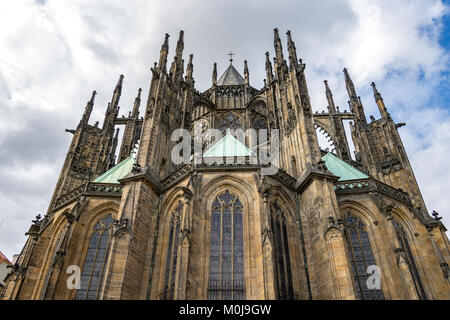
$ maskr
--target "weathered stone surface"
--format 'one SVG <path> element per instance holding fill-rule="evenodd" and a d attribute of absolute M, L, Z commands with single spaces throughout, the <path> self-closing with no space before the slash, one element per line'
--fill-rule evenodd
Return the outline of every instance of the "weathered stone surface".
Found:
<path fill-rule="evenodd" d="M 92 97 L 76 130 L 45 219 L 34 221 L 23 250 L 7 279 L 1 298 L 6 299 L 76 299 L 77 290 L 67 288 L 68 267 L 76 265 L 84 272 L 97 251 L 103 252 L 98 285 L 94 287 L 97 299 L 207 299 L 211 260 L 211 232 L 213 206 L 217 198 L 227 192 L 240 201 L 242 214 L 243 285 L 233 285 L 243 289 L 245 299 L 357 299 L 359 286 L 352 270 L 352 254 L 349 250 L 350 234 L 344 223 L 349 214 L 357 218 L 367 236 L 374 262 L 379 269 L 382 295 L 387 299 L 450 299 L 449 270 L 449 242 L 439 218 L 429 216 L 397 130 L 400 126 L 393 122 L 378 91 L 374 94 L 383 118 L 368 123 L 347 70 L 345 74 L 352 112 L 343 113 L 336 107 L 327 83 L 328 114 L 313 115 L 306 83 L 305 64 L 298 60 L 290 34 L 288 38 L 289 67 L 284 58 L 280 39 L 275 29 L 275 62 L 274 69 L 267 53 L 265 86 L 260 91 L 250 87 L 247 67 L 244 82 L 221 86 L 214 71 L 212 87 L 202 94 L 194 88 L 192 55 L 183 78 L 183 32 L 177 44 L 175 60 L 167 71 L 168 35 L 162 47 L 160 60 L 152 69 L 152 77 L 144 117 L 139 119 L 140 91 L 129 118 L 117 116 L 123 78 L 119 79 L 102 128 L 87 124 L 93 105 Z M 248 162 L 221 165 L 193 164 L 176 165 L 170 159 L 175 142 L 171 140 L 172 131 L 180 127 L 191 131 L 196 121 L 202 121 L 202 127 L 224 129 L 231 127 L 280 129 L 280 156 L 277 174 L 262 177 L 262 165 Z M 337 156 L 371 177 L 360 181 L 340 181 L 325 168 L 315 131 L 316 126 L 325 130 L 334 142 Z M 116 124 L 126 126 L 119 154 L 119 160 L 127 158 L 138 139 L 140 144 L 135 167 L 116 186 L 86 184 L 113 165 L 117 143 L 113 136 Z M 108 239 L 104 251 L 98 250 L 95 226 L 109 214 L 115 222 L 107 228 Z M 357 153 L 357 161 L 351 160 L 342 121 L 353 118 L 352 135 Z M 399 237 L 394 223 L 401 225 L 408 246 Z M 178 208 L 182 208 L 177 219 L 172 218 Z M 81 279 L 85 286 L 90 277 Z"/>

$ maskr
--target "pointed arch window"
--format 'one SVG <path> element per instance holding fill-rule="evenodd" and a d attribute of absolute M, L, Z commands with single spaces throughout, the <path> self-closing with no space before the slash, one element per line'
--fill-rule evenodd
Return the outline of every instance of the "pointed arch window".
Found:
<path fill-rule="evenodd" d="M 100 299 L 102 283 L 105 275 L 106 263 L 108 258 L 112 235 L 113 219 L 111 215 L 108 215 L 97 222 L 90 237 L 89 244 L 81 275 L 80 288 L 76 293 L 75 299 L 80 300 L 95 300 Z"/>
<path fill-rule="evenodd" d="M 257 117 L 253 119 L 252 128 L 257 130 L 262 129 L 266 129 L 267 131 L 267 123 L 265 119 L 261 117 Z"/>
<path fill-rule="evenodd" d="M 243 241 L 243 228 L 242 217 L 243 207 L 238 197 L 226 190 L 223 194 L 217 197 L 213 202 L 211 210 L 210 256 L 209 265 L 209 276 L 207 294 L 208 300 L 240 300 L 245 299 L 244 266 Z"/>
<path fill-rule="evenodd" d="M 350 259 L 351 269 L 355 290 L 355 293 L 358 300 L 384 300 L 385 298 L 381 289 L 371 289 L 367 287 L 367 282 L 369 275 L 367 272 L 369 266 L 376 265 L 365 224 L 360 219 L 349 212 L 344 220 L 345 236 L 348 253 Z"/>
<path fill-rule="evenodd" d="M 221 134 L 226 134 L 227 129 L 235 129 L 233 130 L 243 129 L 241 122 L 240 117 L 233 113 L 228 113 L 220 119 L 219 120 L 218 125 L 218 129 L 223 133 Z"/>
<path fill-rule="evenodd" d="M 416 291 L 418 295 L 420 300 L 426 300 L 427 298 L 422 284 L 416 264 L 414 260 L 410 246 L 407 237 L 406 233 L 402 226 L 394 219 L 392 219 L 393 224 L 396 231 L 397 237 L 399 241 L 402 250 L 405 254 L 407 259 L 408 266 L 415 286 Z"/>
<path fill-rule="evenodd" d="M 283 213 L 281 208 L 275 200 L 270 207 L 270 220 L 272 233 L 273 235 L 275 259 L 275 266 L 276 288 L 277 299 L 282 300 L 293 300 L 294 297 L 290 257 L 285 215 Z"/>
<path fill-rule="evenodd" d="M 181 220 L 183 209 L 183 203 L 180 201 L 175 209 L 172 214 L 170 221 L 166 262 L 164 282 L 164 290 L 162 296 L 162 298 L 166 300 L 170 300 L 174 299 L 174 294 L 176 270 L 177 260 L 178 254 L 179 236 L 180 232 Z"/>

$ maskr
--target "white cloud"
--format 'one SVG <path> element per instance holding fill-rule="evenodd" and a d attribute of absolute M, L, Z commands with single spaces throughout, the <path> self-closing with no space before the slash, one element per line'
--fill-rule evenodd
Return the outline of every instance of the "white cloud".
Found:
<path fill-rule="evenodd" d="M 323 80 L 328 79 L 338 105 L 347 109 L 347 99 L 342 72 L 343 67 L 348 67 L 369 114 L 378 114 L 369 83 L 375 80 L 395 121 L 408 123 L 401 133 L 429 209 L 436 209 L 449 218 L 450 199 L 444 196 L 450 180 L 443 172 L 448 167 L 444 161 L 450 157 L 449 142 L 450 116 L 443 106 L 436 105 L 429 98 L 435 94 L 441 79 L 441 71 L 448 70 L 449 54 L 436 42 L 441 31 L 440 18 L 447 9 L 439 0 L 393 1 L 370 0 L 326 1 L 198 1 L 82 0 L 78 1 L 58 0 L 37 1 L 27 0 L 5 0 L 0 11 L 0 112 L 0 173 L 3 181 L 0 187 L 0 247 L 9 257 L 20 250 L 25 239 L 23 235 L 37 212 L 45 212 L 71 137 L 64 129 L 76 126 L 93 89 L 99 92 L 91 121 L 102 121 L 104 111 L 118 77 L 122 73 L 126 74 L 121 103 L 122 114 L 127 114 L 139 87 L 143 87 L 145 99 L 150 79 L 150 67 L 158 60 L 160 47 L 166 32 L 170 34 L 171 61 L 179 29 L 185 30 L 185 54 L 194 53 L 194 75 L 198 89 L 203 90 L 210 87 L 212 64 L 218 62 L 219 74 L 228 65 L 226 52 L 235 51 L 235 66 L 242 71 L 244 58 L 249 62 L 251 84 L 258 88 L 263 84 L 265 51 L 273 52 L 273 28 L 278 27 L 283 38 L 286 30 L 291 29 L 299 55 L 307 64 L 306 70 L 311 97 L 315 110 L 326 109 Z M 27 171 L 36 179 L 28 178 Z"/>

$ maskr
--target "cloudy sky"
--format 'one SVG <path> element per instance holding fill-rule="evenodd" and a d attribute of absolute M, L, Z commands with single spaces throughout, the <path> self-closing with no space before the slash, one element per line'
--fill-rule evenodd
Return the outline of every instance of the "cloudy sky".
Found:
<path fill-rule="evenodd" d="M 36 214 L 45 212 L 72 136 L 63 130 L 76 128 L 92 90 L 98 92 L 91 122 L 101 121 L 119 75 L 125 74 L 120 113 L 127 115 L 139 87 L 148 92 L 151 65 L 159 59 L 159 51 L 166 32 L 170 34 L 170 62 L 180 29 L 185 31 L 185 60 L 190 53 L 194 53 L 194 73 L 197 89 L 204 90 L 210 86 L 213 62 L 218 62 L 219 77 L 228 64 L 226 54 L 231 50 L 235 53 L 234 64 L 242 73 L 244 59 L 248 60 L 251 85 L 259 89 L 263 84 L 265 51 L 273 52 L 273 28 L 278 27 L 284 40 L 286 30 L 291 29 L 299 56 L 307 63 L 306 73 L 314 109 L 320 111 L 326 109 L 323 80 L 328 79 L 338 105 L 344 110 L 347 100 L 342 71 L 344 67 L 348 68 L 365 106 L 367 115 L 379 116 L 370 87 L 371 81 L 375 81 L 394 120 L 408 123 L 400 131 L 429 210 L 438 210 L 444 217 L 444 222 L 450 226 L 449 168 L 450 150 L 450 97 L 449 90 L 450 38 L 449 0 L 347 0 L 245 1 L 99 0 L 2 0 L 0 12 L 0 249 L 10 258 L 21 250 L 25 240 L 25 233 Z"/>

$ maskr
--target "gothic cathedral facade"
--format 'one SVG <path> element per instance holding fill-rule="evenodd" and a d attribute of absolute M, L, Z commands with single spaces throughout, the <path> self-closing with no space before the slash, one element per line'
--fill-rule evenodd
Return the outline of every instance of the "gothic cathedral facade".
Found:
<path fill-rule="evenodd" d="M 151 70 L 151 81 L 144 113 L 140 113 L 141 89 L 128 116 L 119 117 L 119 103 L 124 77 L 120 76 L 102 126 L 89 124 L 96 94 L 95 90 L 76 129 L 67 131 L 74 135 L 46 214 L 33 220 L 23 249 L 8 275 L 1 297 L 7 299 L 280 299 L 288 300 L 329 299 L 363 300 L 382 299 L 450 299 L 450 245 L 438 213 L 429 214 L 398 131 L 403 124 L 394 122 L 374 82 L 371 87 L 382 118 L 367 121 L 362 102 L 346 68 L 344 74 L 349 100 L 350 111 L 341 112 L 335 104 L 329 85 L 324 81 L 329 112 L 313 113 L 305 75 L 305 64 L 297 55 L 291 32 L 287 32 L 287 61 L 277 29 L 274 34 L 275 55 L 272 60 L 266 52 L 264 87 L 258 90 L 250 86 L 248 66 L 245 61 L 243 77 L 231 63 L 219 79 L 214 65 L 211 87 L 203 93 L 195 89 L 191 54 L 185 70 L 183 57 L 184 37 L 180 31 L 173 62 L 168 70 L 169 34 L 165 36 L 158 61 Z M 175 145 L 172 132 L 180 128 L 193 132 L 194 128 L 205 134 L 210 127 L 225 133 L 229 129 L 268 129 L 269 135 L 277 131 L 279 154 L 276 172 L 263 174 L 264 165 L 253 157 L 253 150 L 227 133 L 224 138 L 215 140 L 206 137 L 199 152 L 221 161 L 194 161 L 193 151 L 181 165 L 170 159 Z M 316 132 L 317 127 L 327 133 L 334 145 L 334 152 L 320 149 Z M 350 120 L 351 134 L 356 152 L 352 158 L 344 127 L 345 120 Z M 117 126 L 125 127 L 120 145 Z M 274 150 L 268 141 L 263 148 Z"/>

